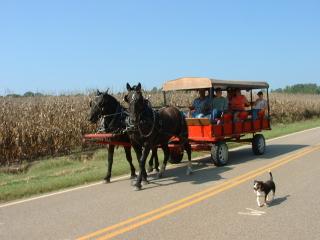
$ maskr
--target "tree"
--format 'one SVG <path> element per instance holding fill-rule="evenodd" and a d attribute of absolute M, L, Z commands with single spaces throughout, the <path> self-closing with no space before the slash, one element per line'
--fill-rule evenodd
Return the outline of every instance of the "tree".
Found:
<path fill-rule="evenodd" d="M 27 92 L 26 92 L 22 95 L 25 97 L 32 97 L 36 95 L 32 92 L 30 91 L 29 91 Z"/>
<path fill-rule="evenodd" d="M 151 92 L 157 92 L 158 91 L 157 87 L 153 87 L 151 90 Z"/>
<path fill-rule="evenodd" d="M 13 93 L 9 93 L 11 94 L 7 94 L 6 97 L 12 97 L 16 98 L 17 97 L 21 97 L 21 95 Z"/>
<path fill-rule="evenodd" d="M 276 92 L 292 93 L 296 93 L 313 94 L 320 94 L 320 86 L 316 86 L 318 85 L 314 83 L 309 83 L 305 84 L 296 84 L 291 86 L 287 86 L 283 89 L 279 88 L 273 91 Z"/>

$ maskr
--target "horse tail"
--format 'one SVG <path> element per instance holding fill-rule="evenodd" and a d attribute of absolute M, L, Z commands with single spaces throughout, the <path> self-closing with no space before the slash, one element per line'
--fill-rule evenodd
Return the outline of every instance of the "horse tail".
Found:
<path fill-rule="evenodd" d="M 181 124 L 179 137 L 181 138 L 182 142 L 183 145 L 187 143 L 188 143 L 188 129 L 186 120 L 184 115 L 181 111 L 180 114 L 180 120 Z"/>

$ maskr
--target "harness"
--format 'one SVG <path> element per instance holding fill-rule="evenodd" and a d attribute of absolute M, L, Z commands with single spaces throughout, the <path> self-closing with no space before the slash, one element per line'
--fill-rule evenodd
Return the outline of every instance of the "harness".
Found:
<path fill-rule="evenodd" d="M 113 133 L 121 133 L 124 131 L 123 127 L 119 126 L 118 128 L 115 124 L 117 120 L 120 120 L 120 122 L 122 117 L 123 119 L 123 116 L 128 115 L 124 110 L 120 103 L 118 103 L 116 110 L 116 112 L 112 114 L 105 114 L 100 116 L 104 119 L 105 119 L 109 117 L 113 117 L 112 118 L 107 124 L 107 131 Z M 121 126 L 121 123 L 120 124 Z"/>
<path fill-rule="evenodd" d="M 149 132 L 146 134 L 143 133 L 141 128 L 140 125 L 142 124 L 137 124 L 137 128 L 139 132 L 142 137 L 147 138 L 151 136 L 155 128 L 156 123 L 156 119 L 158 114 L 155 110 L 151 109 L 152 113 L 152 126 Z M 143 112 L 141 114 L 140 112 L 138 119 L 138 123 L 142 122 L 141 121 L 141 116 Z"/>
<path fill-rule="evenodd" d="M 155 131 L 156 130 L 162 135 L 174 136 L 175 134 L 168 132 L 163 131 L 163 124 L 158 111 L 153 109 L 152 108 L 149 101 L 144 99 L 144 103 L 143 111 L 137 114 L 136 122 L 134 123 L 133 123 L 131 118 L 127 116 L 126 123 L 127 125 L 126 132 L 130 133 L 137 133 L 143 138 L 149 138 Z M 152 120 L 150 129 L 146 132 L 148 133 L 143 132 L 143 127 L 147 121 L 148 117 L 146 120 L 145 117 L 147 115 L 151 115 L 147 112 L 151 110 L 152 116 Z M 185 135 L 187 136 L 187 131 L 182 129 L 179 131 L 181 131 L 179 135 L 182 137 Z M 182 113 L 180 113 L 181 115 L 180 119 L 181 121 L 181 126 L 185 125 L 184 121 L 184 117 Z M 135 96 L 133 94 L 130 104 L 135 100 Z M 158 137 L 159 135 L 155 136 Z"/>

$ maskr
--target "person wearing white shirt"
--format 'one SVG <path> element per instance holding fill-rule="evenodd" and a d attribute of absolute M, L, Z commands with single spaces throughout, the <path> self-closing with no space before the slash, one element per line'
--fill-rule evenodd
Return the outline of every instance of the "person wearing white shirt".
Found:
<path fill-rule="evenodd" d="M 267 101 L 264 99 L 263 98 L 263 93 L 264 92 L 260 91 L 258 93 L 257 92 L 258 98 L 253 105 L 252 114 L 253 121 L 254 120 L 258 119 L 258 113 L 261 111 L 266 111 L 266 110 L 268 107 Z"/>

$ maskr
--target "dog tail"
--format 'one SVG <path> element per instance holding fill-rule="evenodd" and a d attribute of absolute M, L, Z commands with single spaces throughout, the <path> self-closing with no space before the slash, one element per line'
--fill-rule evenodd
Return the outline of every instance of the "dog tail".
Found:
<path fill-rule="evenodd" d="M 269 169 L 270 180 L 273 181 L 273 176 L 270 170 Z"/>

